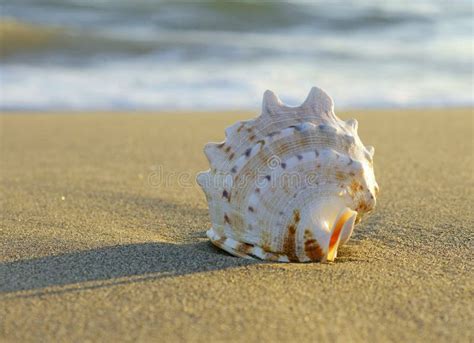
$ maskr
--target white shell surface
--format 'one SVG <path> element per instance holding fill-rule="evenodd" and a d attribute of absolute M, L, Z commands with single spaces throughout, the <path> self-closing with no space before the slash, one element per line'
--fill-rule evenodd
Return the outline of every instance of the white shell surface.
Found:
<path fill-rule="evenodd" d="M 374 208 L 378 189 L 373 170 L 374 147 L 365 147 L 358 136 L 356 119 L 342 121 L 334 113 L 332 99 L 321 89 L 314 87 L 303 104 L 297 107 L 290 107 L 283 104 L 273 92 L 266 91 L 263 98 L 262 115 L 252 120 L 239 122 L 226 129 L 226 141 L 206 144 L 205 151 L 211 169 L 198 175 L 198 181 L 207 196 L 212 226 L 206 233 L 214 244 L 234 255 L 249 258 L 286 262 L 331 261 L 336 258 L 338 246 L 348 241 L 355 223 Z"/>

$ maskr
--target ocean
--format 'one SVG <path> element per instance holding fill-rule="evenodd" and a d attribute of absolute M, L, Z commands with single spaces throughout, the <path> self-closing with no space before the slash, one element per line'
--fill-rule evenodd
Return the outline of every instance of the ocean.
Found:
<path fill-rule="evenodd" d="M 1 0 L 0 106 L 1 110 L 83 110 L 94 109 L 117 110 L 163 110 L 186 109 L 197 110 L 258 108 L 265 89 L 273 89 L 288 105 L 297 105 L 302 102 L 310 88 L 315 85 L 325 89 L 334 99 L 338 108 L 473 106 L 473 2 L 469 0 L 389 1 L 350 0 L 346 1 L 290 1 L 286 2 L 248 1 L 231 2 L 223 1 L 67 0 Z"/>

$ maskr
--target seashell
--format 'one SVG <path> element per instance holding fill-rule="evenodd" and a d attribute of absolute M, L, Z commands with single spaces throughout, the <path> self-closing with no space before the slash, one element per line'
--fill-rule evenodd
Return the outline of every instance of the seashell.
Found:
<path fill-rule="evenodd" d="M 374 148 L 362 144 L 357 132 L 358 123 L 354 118 L 343 122 L 334 113 L 332 99 L 321 89 L 313 87 L 303 104 L 297 107 L 286 106 L 273 92 L 267 90 L 263 98 L 262 115 L 252 120 L 239 122 L 226 129 L 226 138 L 224 142 L 207 144 L 204 150 L 210 164 L 210 170 L 199 174 L 197 179 L 207 198 L 212 226 L 206 233 L 213 244 L 230 253 L 239 257 L 285 262 L 332 261 L 336 258 L 338 247 L 348 241 L 355 225 L 363 216 L 374 208 L 378 191 L 373 169 Z"/>

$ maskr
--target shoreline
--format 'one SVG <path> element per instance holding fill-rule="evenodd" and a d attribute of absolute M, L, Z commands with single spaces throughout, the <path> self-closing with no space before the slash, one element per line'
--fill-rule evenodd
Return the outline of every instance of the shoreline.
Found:
<path fill-rule="evenodd" d="M 262 108 L 258 106 L 253 108 L 237 108 L 231 109 L 221 108 L 212 108 L 200 110 L 190 109 L 106 109 L 97 108 L 93 109 L 39 109 L 35 110 L 15 109 L 0 109 L 0 116 L 17 115 L 55 115 L 59 114 L 64 115 L 112 115 L 116 114 L 123 115 L 161 115 L 165 114 L 182 115 L 184 114 L 189 115 L 218 114 L 226 116 L 231 115 L 246 114 L 258 116 Z M 361 107 L 339 108 L 336 103 L 335 110 L 337 113 L 378 112 L 395 112 L 414 111 L 418 112 L 429 111 L 474 111 L 474 106 L 464 105 L 448 105 L 444 106 L 434 105 L 430 106 L 424 105 L 408 107 L 395 107 L 391 106 L 383 107 Z M 295 105 L 297 108 L 299 105 Z"/>

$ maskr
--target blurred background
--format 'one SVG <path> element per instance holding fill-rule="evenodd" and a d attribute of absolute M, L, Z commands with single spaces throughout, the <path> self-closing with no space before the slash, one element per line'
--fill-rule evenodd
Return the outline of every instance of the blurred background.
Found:
<path fill-rule="evenodd" d="M 141 109 L 245 109 L 259 106 L 263 90 L 275 90 L 290 105 L 300 104 L 313 84 L 323 88 L 335 98 L 338 108 L 369 107 L 406 107 L 473 106 L 473 4 L 472 0 L 386 1 L 299 1 L 277 2 L 249 1 L 229 2 L 225 1 L 93 0 L 1 0 L 0 106 L 1 110 L 100 109 L 120 110 Z"/>

